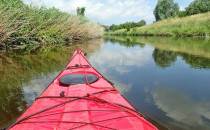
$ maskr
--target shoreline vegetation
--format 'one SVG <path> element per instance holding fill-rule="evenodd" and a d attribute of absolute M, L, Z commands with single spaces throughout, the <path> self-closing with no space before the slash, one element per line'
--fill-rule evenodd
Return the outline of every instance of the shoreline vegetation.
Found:
<path fill-rule="evenodd" d="M 171 51 L 175 52 L 180 53 L 202 57 L 210 59 L 210 40 L 206 39 L 206 40 L 201 39 L 203 38 L 184 38 L 166 37 L 162 38 L 158 37 L 147 37 L 129 36 L 115 36 L 117 37 L 112 36 L 108 36 L 107 35 L 106 40 L 110 40 L 114 42 L 116 42 L 125 43 L 122 45 L 130 46 L 141 45 L 139 46 L 151 45 L 155 47 L 156 48 L 167 51 Z M 172 44 L 169 44 L 170 43 Z"/>
<path fill-rule="evenodd" d="M 20 0 L 1 0 L 0 3 L 0 50 L 20 49 L 22 50 L 26 49 L 27 50 L 35 50 L 43 46 L 48 46 L 53 45 L 53 46 L 61 44 L 70 44 L 76 41 L 80 41 L 100 37 L 103 35 L 103 27 L 97 24 L 90 21 L 85 17 L 81 15 L 77 16 L 62 12 L 57 9 L 53 8 L 48 9 L 43 7 L 39 8 L 26 5 Z"/>
<path fill-rule="evenodd" d="M 210 37 L 210 12 L 207 12 L 209 13 L 198 14 L 185 17 L 170 18 L 156 22 L 153 24 L 140 27 L 138 27 L 132 28 L 128 30 L 126 29 L 122 29 L 114 31 L 108 31 L 104 34 L 106 35 L 125 36 L 166 36 L 185 37 Z"/>
<path fill-rule="evenodd" d="M 193 0 L 184 10 L 180 10 L 180 5 L 173 0 L 158 0 L 155 8 L 153 12 L 155 18 L 155 22 L 152 22 L 154 23 L 149 25 L 145 25 L 134 27 L 125 26 L 127 27 L 120 26 L 123 24 L 118 25 L 114 25 L 114 26 L 118 26 L 123 27 L 119 29 L 113 28 L 115 29 L 111 28 L 113 25 L 109 27 L 109 26 L 106 27 L 106 31 L 105 35 L 126 36 L 160 36 L 187 37 L 204 37 L 202 38 L 210 37 L 210 0 Z"/>

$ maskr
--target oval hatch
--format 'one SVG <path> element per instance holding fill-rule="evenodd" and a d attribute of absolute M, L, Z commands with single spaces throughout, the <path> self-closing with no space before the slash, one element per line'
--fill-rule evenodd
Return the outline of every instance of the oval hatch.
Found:
<path fill-rule="evenodd" d="M 96 75 L 92 74 L 68 74 L 63 76 L 59 79 L 59 83 L 62 85 L 66 86 L 80 84 L 84 84 L 88 83 L 91 84 L 97 81 L 98 79 L 98 77 Z"/>

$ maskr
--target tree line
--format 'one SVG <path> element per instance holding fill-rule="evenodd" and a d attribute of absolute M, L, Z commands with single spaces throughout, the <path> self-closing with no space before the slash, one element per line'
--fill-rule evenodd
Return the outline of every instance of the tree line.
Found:
<path fill-rule="evenodd" d="M 172 17 L 183 17 L 192 15 L 196 14 L 203 13 L 210 11 L 210 0 L 195 0 L 192 2 L 190 4 L 184 11 L 180 11 L 180 8 L 178 4 L 173 1 L 175 0 L 158 0 L 158 2 L 155 8 L 154 13 L 156 20 L 157 21 L 158 21 Z"/>
<path fill-rule="evenodd" d="M 106 31 L 115 31 L 121 29 L 125 29 L 129 31 L 131 29 L 129 28 L 140 27 L 146 25 L 146 21 L 144 20 L 142 20 L 138 22 L 128 22 L 117 25 L 113 24 L 110 26 L 105 28 Z"/>

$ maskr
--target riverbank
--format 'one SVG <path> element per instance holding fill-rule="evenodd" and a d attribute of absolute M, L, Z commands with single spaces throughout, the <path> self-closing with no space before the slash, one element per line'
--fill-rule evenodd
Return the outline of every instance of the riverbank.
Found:
<path fill-rule="evenodd" d="M 103 28 L 97 24 L 90 21 L 86 18 L 82 16 L 77 16 L 71 15 L 67 13 L 62 12 L 54 8 L 49 9 L 43 8 L 38 8 L 26 5 L 20 0 L 4 0 L 0 2 L 0 49 L 21 49 L 34 50 L 44 45 L 68 44 L 74 42 L 72 41 L 77 41 L 90 39 L 102 36 L 103 32 Z"/>
<path fill-rule="evenodd" d="M 200 14 L 179 18 L 173 18 L 160 21 L 153 24 L 141 27 L 133 28 L 129 29 L 131 30 L 124 29 L 113 31 L 106 32 L 106 35 L 125 36 L 166 36 L 185 37 L 209 37 L 210 35 L 210 27 L 209 23 L 210 19 L 210 12 L 206 13 Z"/>
<path fill-rule="evenodd" d="M 162 50 L 175 52 L 180 53 L 202 57 L 210 59 L 210 40 L 206 39 L 206 40 L 199 38 L 182 38 L 166 37 L 162 38 L 158 37 L 137 37 L 139 36 L 133 37 L 123 37 L 118 36 L 114 37 L 106 37 L 107 40 L 116 41 L 118 41 L 124 45 L 131 47 L 137 45 L 143 46 L 147 45 L 151 45 L 154 46 L 154 47 Z"/>
<path fill-rule="evenodd" d="M 183 59 L 182 60 L 193 68 L 198 69 L 209 69 L 210 67 L 210 40 L 206 39 L 205 40 L 200 38 L 184 38 L 164 37 L 122 37 L 116 36 L 118 37 L 107 37 L 106 39 L 110 42 L 123 45 L 124 46 L 126 46 L 130 48 L 138 46 L 141 48 L 145 48 L 145 46 L 149 47 L 154 47 L 153 54 L 152 53 L 155 63 L 162 68 L 165 68 L 170 66 L 179 58 Z"/>

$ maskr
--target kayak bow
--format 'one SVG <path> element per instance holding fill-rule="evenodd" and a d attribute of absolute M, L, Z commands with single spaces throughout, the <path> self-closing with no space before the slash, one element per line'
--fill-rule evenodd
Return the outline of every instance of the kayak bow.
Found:
<path fill-rule="evenodd" d="M 157 130 L 157 128 L 148 121 L 132 107 L 129 103 L 116 89 L 111 82 L 104 77 L 95 69 L 90 64 L 85 57 L 83 52 L 80 49 L 76 50 L 67 66 L 52 82 L 42 93 L 26 111 L 21 115 L 13 125 L 8 128 L 11 130 L 74 130 L 119 130 Z"/>

